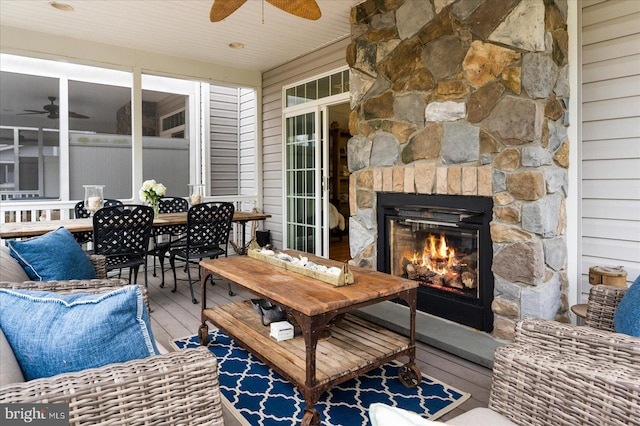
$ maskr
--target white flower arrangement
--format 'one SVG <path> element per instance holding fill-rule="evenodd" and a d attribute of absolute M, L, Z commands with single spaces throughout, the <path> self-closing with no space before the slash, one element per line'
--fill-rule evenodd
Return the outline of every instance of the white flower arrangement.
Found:
<path fill-rule="evenodd" d="M 139 192 L 139 196 L 141 200 L 151 205 L 156 205 L 159 201 L 166 193 L 167 188 L 163 184 L 159 183 L 152 179 L 144 182 Z"/>

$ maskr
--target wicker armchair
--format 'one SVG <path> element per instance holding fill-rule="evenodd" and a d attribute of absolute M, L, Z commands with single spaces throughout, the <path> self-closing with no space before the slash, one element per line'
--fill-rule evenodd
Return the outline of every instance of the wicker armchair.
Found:
<path fill-rule="evenodd" d="M 587 326 L 578 326 L 551 321 L 531 318 L 522 320 L 517 324 L 514 343 L 498 348 L 495 353 L 489 408 L 477 408 L 450 420 L 447 424 L 460 426 L 465 425 L 477 426 L 503 424 L 530 425 L 573 425 L 582 424 L 605 425 L 640 425 L 640 338 L 613 332 L 613 314 L 627 288 L 599 285 L 593 287 L 590 293 L 587 311 Z"/>
<path fill-rule="evenodd" d="M 163 354 L 122 363 L 117 363 L 73 373 L 60 374 L 52 377 L 11 384 L 0 387 L 0 403 L 69 403 L 69 424 L 74 425 L 138 425 L 147 424 L 170 425 L 224 425 L 216 359 L 205 347 Z M 128 284 L 128 280 L 112 279 L 94 279 L 96 280 L 11 283 L 1 282 L 0 287 L 33 289 L 64 292 L 103 292 Z M 97 255 L 95 260 L 100 264 L 100 256 L 107 269 L 104 257 Z M 140 287 L 146 300 L 145 286 Z"/>
<path fill-rule="evenodd" d="M 574 326 L 546 320 L 527 319 L 517 323 L 515 344 L 498 348 L 495 354 L 489 407 L 519 425 L 634 424 L 640 424 L 640 339 L 622 334 L 599 330 L 584 326 Z"/>
<path fill-rule="evenodd" d="M 591 287 L 587 305 L 587 312 L 585 320 L 585 325 L 598 329 L 608 331 L 614 331 L 613 321 L 615 312 L 622 298 L 627 291 L 627 287 L 622 287 L 603 285 L 596 285 Z"/>

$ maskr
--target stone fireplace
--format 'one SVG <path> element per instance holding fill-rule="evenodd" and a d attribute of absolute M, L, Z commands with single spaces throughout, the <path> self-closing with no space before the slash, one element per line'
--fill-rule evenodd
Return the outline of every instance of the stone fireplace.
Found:
<path fill-rule="evenodd" d="M 350 178 L 350 247 L 353 264 L 379 270 L 379 193 L 484 197 L 493 201 L 490 228 L 492 251 L 493 296 L 491 304 L 494 337 L 510 339 L 516 320 L 530 316 L 568 321 L 565 225 L 565 207 L 569 144 L 566 136 L 568 96 L 567 63 L 566 0 L 420 0 L 367 0 L 351 10 L 352 42 L 346 52 L 351 71 L 351 112 L 348 151 Z"/>

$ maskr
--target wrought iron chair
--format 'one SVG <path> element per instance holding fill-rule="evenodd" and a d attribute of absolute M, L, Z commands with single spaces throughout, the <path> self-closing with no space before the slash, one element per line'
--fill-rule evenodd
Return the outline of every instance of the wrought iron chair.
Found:
<path fill-rule="evenodd" d="M 160 265 L 162 277 L 162 281 L 159 287 L 164 287 L 165 281 L 164 261 L 165 257 L 169 251 L 176 243 L 180 243 L 186 234 L 187 224 L 183 225 L 171 225 L 154 227 L 152 231 L 152 236 L 153 244 L 148 254 L 153 256 L 154 263 L 153 276 L 156 277 L 156 257 L 158 258 Z M 159 213 L 172 213 L 187 212 L 189 209 L 189 204 L 186 199 L 179 197 L 162 197 L 159 202 Z"/>
<path fill-rule="evenodd" d="M 90 212 L 84 208 L 84 200 L 77 202 L 74 208 L 74 212 L 75 218 L 90 218 Z M 73 234 L 77 242 L 81 245 L 93 241 L 93 231 L 86 231 L 88 232 L 75 233 Z M 103 207 L 122 206 L 123 204 L 120 200 L 114 199 L 105 199 Z"/>
<path fill-rule="evenodd" d="M 198 303 L 193 292 L 193 284 L 197 281 L 192 281 L 188 263 L 195 260 L 199 261 L 204 258 L 217 258 L 221 255 L 227 255 L 230 230 L 235 209 L 233 204 L 226 202 L 221 203 L 212 202 L 195 205 L 188 210 L 187 229 L 184 246 L 170 249 L 170 262 L 174 278 L 174 287 L 172 292 L 177 292 L 177 280 L 175 264 L 176 259 L 185 261 L 187 265 L 187 274 L 193 304 Z"/>
<path fill-rule="evenodd" d="M 93 231 L 94 253 L 106 256 L 107 260 L 107 272 L 116 269 L 129 268 L 129 279 L 130 283 L 133 273 L 133 284 L 137 283 L 137 274 L 141 265 L 145 267 L 145 288 L 148 284 L 147 275 L 147 262 L 148 246 L 154 218 L 154 213 L 152 207 L 140 205 L 121 205 L 123 206 L 104 207 L 95 212 L 93 218 Z"/>

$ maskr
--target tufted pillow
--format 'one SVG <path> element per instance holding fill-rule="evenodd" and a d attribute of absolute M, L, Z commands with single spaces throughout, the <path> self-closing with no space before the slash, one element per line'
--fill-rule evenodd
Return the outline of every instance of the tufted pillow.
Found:
<path fill-rule="evenodd" d="M 80 245 L 76 241 L 73 236 L 67 229 L 62 227 L 41 236 L 21 241 L 12 240 L 8 241 L 10 253 L 20 264 L 31 280 L 38 281 L 89 279 L 96 278 L 95 269 Z"/>
<path fill-rule="evenodd" d="M 614 314 L 614 327 L 616 332 L 638 337 L 640 337 L 640 275 L 623 296 Z"/>
<path fill-rule="evenodd" d="M 26 380 L 52 376 L 61 373 L 79 371 L 112 363 L 147 357 L 158 353 L 151 331 L 148 312 L 139 286 L 131 285 L 108 292 L 96 294 L 60 294 L 43 291 L 0 289 L 0 324 L 21 368 Z"/>

